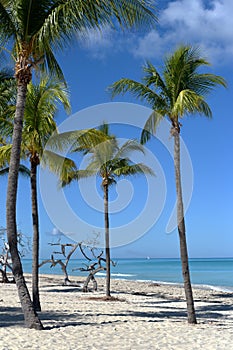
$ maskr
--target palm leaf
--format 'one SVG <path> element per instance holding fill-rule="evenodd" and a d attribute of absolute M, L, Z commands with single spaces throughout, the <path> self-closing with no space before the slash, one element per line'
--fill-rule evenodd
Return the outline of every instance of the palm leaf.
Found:
<path fill-rule="evenodd" d="M 43 168 L 48 167 L 50 171 L 59 175 L 61 171 L 61 169 L 65 168 L 65 166 L 67 167 L 67 171 L 76 171 L 76 166 L 74 161 L 69 158 L 65 157 L 50 150 L 44 150 L 42 159 L 41 160 L 41 164 Z"/>
<path fill-rule="evenodd" d="M 8 145 L 4 145 L 0 147 L 0 168 L 2 168 L 8 166 L 9 162 L 10 162 L 10 158 L 12 146 L 11 144 L 6 144 Z"/>
<path fill-rule="evenodd" d="M 148 61 L 147 61 L 146 65 L 143 66 L 143 72 L 145 72 L 145 75 L 142 80 L 143 82 L 146 86 L 151 86 L 152 84 L 155 88 L 159 88 L 161 90 L 159 91 L 164 91 L 166 88 L 166 86 L 161 75 L 159 73 L 157 69 Z"/>
<path fill-rule="evenodd" d="M 118 151 L 115 153 L 114 158 L 118 159 L 121 158 L 125 158 L 129 156 L 131 152 L 140 152 L 144 154 L 145 152 L 145 151 L 144 147 L 135 140 L 131 139 L 132 140 L 127 140 L 119 149 L 118 147 Z"/>
<path fill-rule="evenodd" d="M 29 177 L 30 177 L 31 173 L 29 169 L 24 165 L 20 164 L 19 167 L 19 172 L 22 176 Z"/>
<path fill-rule="evenodd" d="M 127 165 L 125 166 L 114 170 L 113 174 L 119 177 L 124 176 L 133 176 L 143 174 L 147 174 L 153 176 L 155 175 L 153 170 L 149 167 L 142 163 L 136 163 L 138 164 Z"/>
<path fill-rule="evenodd" d="M 144 126 L 143 130 L 141 134 L 141 141 L 140 139 L 141 144 L 145 144 L 146 142 L 150 140 L 151 136 L 155 134 L 158 126 L 164 117 L 164 116 L 162 113 L 164 113 L 164 111 L 160 111 L 162 112 L 160 113 L 156 111 L 153 111 L 147 120 Z"/>
<path fill-rule="evenodd" d="M 111 93 L 112 98 L 113 98 L 117 95 L 122 94 L 122 95 L 128 92 L 129 92 L 136 98 L 140 100 L 144 101 L 151 107 L 152 107 L 156 104 L 159 99 L 159 101 L 161 100 L 161 96 L 160 96 L 154 91 L 150 88 L 142 83 L 130 79 L 124 78 L 123 78 L 111 85 L 108 89 Z"/>
<path fill-rule="evenodd" d="M 69 150 L 71 152 L 83 152 L 90 149 L 94 147 L 98 144 L 107 140 L 106 136 L 101 131 L 94 129 L 85 129 L 81 130 L 77 130 L 65 132 L 60 134 L 56 130 L 50 138 L 46 148 L 51 149 L 55 151 L 65 151 Z"/>
<path fill-rule="evenodd" d="M 26 177 L 30 177 L 30 170 L 25 166 L 21 164 L 19 166 L 19 172 L 21 175 Z M 7 166 L 8 167 L 0 168 L 0 176 L 5 175 L 9 173 L 9 167 Z"/>

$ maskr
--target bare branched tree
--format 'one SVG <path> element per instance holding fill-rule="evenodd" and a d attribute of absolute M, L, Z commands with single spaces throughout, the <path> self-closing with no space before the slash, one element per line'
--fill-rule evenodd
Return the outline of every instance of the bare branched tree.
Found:
<path fill-rule="evenodd" d="M 67 270 L 69 262 L 71 257 L 74 253 L 78 247 L 80 243 L 68 243 L 64 244 L 59 242 L 55 243 L 49 243 L 49 245 L 54 246 L 60 246 L 61 251 L 54 251 L 52 255 L 51 254 L 51 258 L 43 261 L 41 263 L 39 266 L 40 267 L 48 263 L 52 264 L 51 265 L 50 267 L 55 267 L 56 265 L 60 265 L 61 268 L 63 273 L 64 273 L 64 285 L 69 285 L 72 283 L 70 279 L 69 280 L 68 270 Z M 61 259 L 54 259 L 54 254 L 61 254 L 65 257 L 65 261 L 64 261 Z M 67 247 L 71 247 L 71 249 L 67 255 L 66 254 L 66 249 Z"/>
<path fill-rule="evenodd" d="M 2 283 L 15 283 L 15 280 L 13 275 L 12 266 L 12 260 L 11 258 L 9 245 L 7 241 L 7 238 L 6 229 L 2 227 L 0 229 L 0 272 L 2 276 Z M 24 235 L 21 231 L 18 231 L 17 236 L 17 238 L 18 244 L 20 248 L 19 252 L 21 257 L 25 256 L 25 255 L 30 249 L 29 238 Z"/>
<path fill-rule="evenodd" d="M 106 271 L 106 259 L 102 257 L 103 251 L 96 254 L 96 248 L 85 245 L 81 242 L 82 243 L 64 243 L 58 242 L 56 243 L 49 243 L 49 245 L 54 246 L 59 246 L 61 251 L 54 251 L 51 255 L 50 259 L 43 260 L 39 266 L 40 267 L 48 263 L 51 263 L 51 268 L 57 265 L 61 265 L 60 266 L 64 275 L 64 281 L 63 285 L 71 285 L 79 286 L 79 284 L 72 282 L 69 277 L 68 272 L 68 265 L 70 260 L 72 256 L 78 248 L 82 255 L 88 262 L 87 264 L 82 264 L 85 266 L 72 269 L 73 272 L 78 270 L 84 272 L 88 272 L 88 275 L 84 283 L 83 288 L 84 293 L 89 291 L 88 286 L 90 281 L 94 282 L 93 283 L 93 288 L 96 292 L 97 288 L 97 282 L 95 278 L 95 274 L 101 271 Z M 55 259 L 53 255 L 60 254 L 66 259 Z M 71 248 L 68 254 L 66 254 L 67 247 Z M 116 265 L 111 259 L 111 263 L 114 267 Z M 88 250 L 88 253 L 85 251 Z M 89 256 L 91 253 L 91 257 Z"/>

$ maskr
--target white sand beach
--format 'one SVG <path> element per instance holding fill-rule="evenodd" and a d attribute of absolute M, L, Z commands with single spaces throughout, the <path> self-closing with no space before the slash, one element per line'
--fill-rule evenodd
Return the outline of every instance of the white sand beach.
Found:
<path fill-rule="evenodd" d="M 186 319 L 184 295 L 182 288 L 169 285 L 161 285 L 144 282 L 112 280 L 112 295 L 117 299 L 113 301 L 103 301 L 104 291 L 104 279 L 98 279 L 98 292 L 83 293 L 80 288 L 69 286 L 62 286 L 62 276 L 44 275 L 40 277 L 41 299 L 42 311 L 39 315 L 46 330 L 40 331 L 24 328 L 23 318 L 15 284 L 0 284 L 0 350 L 32 349 L 43 350 L 47 349 L 54 350 L 73 350 L 78 349 L 93 350 L 97 349 L 132 350 L 142 349 L 161 350 L 230 350 L 233 346 L 233 294 L 219 291 L 194 289 L 195 303 L 198 321 L 198 325 L 189 325 Z M 31 285 L 29 274 L 26 278 L 30 290 Z"/>

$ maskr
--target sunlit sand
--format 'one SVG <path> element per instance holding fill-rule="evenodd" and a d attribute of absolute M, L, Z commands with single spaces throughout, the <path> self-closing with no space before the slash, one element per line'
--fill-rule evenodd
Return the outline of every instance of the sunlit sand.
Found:
<path fill-rule="evenodd" d="M 42 275 L 40 279 L 42 311 L 39 315 L 46 330 L 41 331 L 29 330 L 24 327 L 23 317 L 15 285 L 0 284 L 0 349 L 14 350 L 18 349 L 39 350 L 52 349 L 112 349 L 116 350 L 129 349 L 188 350 L 201 349 L 206 350 L 223 349 L 230 349 L 230 344 L 233 344 L 233 314 L 232 293 L 208 290 L 194 289 L 195 303 L 198 321 L 198 325 L 188 325 L 186 318 L 186 305 L 184 299 L 183 288 L 167 285 L 161 285 L 144 282 L 112 280 L 111 285 L 113 300 L 108 301 L 104 300 L 104 279 L 98 279 L 98 292 L 83 293 L 79 287 L 67 286 L 62 286 L 62 276 Z M 74 281 L 82 284 L 82 279 L 74 276 Z M 28 286 L 31 287 L 29 274 L 27 276 Z"/>

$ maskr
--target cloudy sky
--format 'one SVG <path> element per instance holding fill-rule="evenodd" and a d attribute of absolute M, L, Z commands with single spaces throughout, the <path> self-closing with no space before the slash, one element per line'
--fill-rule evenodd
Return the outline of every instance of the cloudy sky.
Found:
<path fill-rule="evenodd" d="M 82 45 L 90 50 L 95 57 L 101 58 L 113 51 L 115 52 L 128 50 L 136 57 L 155 59 L 160 59 L 166 53 L 168 49 L 175 47 L 180 43 L 189 43 L 196 44 L 201 47 L 212 63 L 222 65 L 231 60 L 233 52 L 233 31 L 232 20 L 233 2 L 230 0 L 190 0 L 168 1 L 157 1 L 159 10 L 158 14 L 159 20 L 157 28 L 141 35 L 136 34 L 124 35 L 115 34 L 110 30 L 106 30 L 102 37 L 94 34 Z"/>

